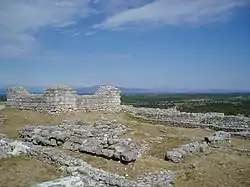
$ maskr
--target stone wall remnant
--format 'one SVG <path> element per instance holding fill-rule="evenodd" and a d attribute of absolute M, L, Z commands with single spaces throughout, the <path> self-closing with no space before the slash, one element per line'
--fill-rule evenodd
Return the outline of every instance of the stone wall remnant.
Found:
<path fill-rule="evenodd" d="M 188 144 L 182 145 L 182 146 L 178 148 L 174 148 L 167 152 L 165 156 L 165 160 L 175 162 L 173 163 L 177 163 L 181 162 L 182 158 L 183 158 L 188 155 L 190 155 L 197 152 L 202 151 L 200 150 L 204 151 L 207 146 L 207 144 L 205 143 L 193 142 Z"/>
<path fill-rule="evenodd" d="M 111 159 L 118 160 L 124 163 L 132 162 L 136 160 L 139 154 L 138 148 L 136 146 L 131 140 L 127 139 L 119 139 L 117 136 L 126 132 L 125 126 L 118 124 L 110 123 L 82 124 L 82 122 L 71 122 L 71 124 L 66 124 L 55 126 L 28 126 L 23 129 L 20 133 L 21 136 L 25 141 L 30 142 L 36 145 L 53 146 L 61 146 L 66 149 L 74 151 L 82 152 Z"/>
<path fill-rule="evenodd" d="M 156 186 L 173 187 L 170 182 L 176 177 L 175 173 L 171 171 L 167 171 L 156 173 L 152 175 L 147 175 L 140 177 L 136 180 L 129 180 L 122 176 L 115 174 L 110 173 L 106 171 L 93 167 L 86 162 L 78 158 L 69 155 L 60 150 L 54 148 L 41 146 L 32 144 L 28 142 L 15 141 L 5 138 L 0 140 L 0 151 L 3 150 L 5 155 L 3 155 L 4 157 L 19 156 L 19 155 L 28 156 L 49 164 L 52 164 L 59 167 L 63 171 L 67 172 L 70 176 L 46 182 L 39 184 L 32 185 L 32 187 L 53 187 L 57 186 L 64 187 L 78 187 L 82 186 L 97 187 L 147 187 Z M 14 153 L 13 155 L 13 150 L 19 150 Z"/>
<path fill-rule="evenodd" d="M 120 110 L 121 99 L 120 98 L 120 90 L 114 86 L 104 85 L 97 90 L 95 94 L 91 95 L 78 95 L 75 90 L 69 87 L 65 86 L 53 86 L 47 89 L 41 94 L 31 94 L 21 86 L 8 88 L 6 92 L 7 92 L 7 101 L 6 106 L 10 108 L 17 108 L 27 110 L 32 110 L 44 112 L 49 113 L 56 113 L 68 111 L 83 110 L 103 110 L 111 112 L 115 112 Z"/>
<path fill-rule="evenodd" d="M 173 163 L 177 163 L 181 162 L 182 158 L 186 157 L 185 156 L 193 154 L 199 152 L 205 152 L 208 148 L 209 144 L 215 144 L 221 142 L 230 142 L 231 137 L 230 133 L 221 131 L 220 131 L 213 133 L 213 136 L 205 137 L 203 142 L 199 142 L 197 141 L 186 144 L 181 146 L 177 148 L 174 148 L 168 151 L 167 152 L 165 156 L 165 160 L 175 162 Z M 206 140 L 207 138 L 208 142 Z"/>
<path fill-rule="evenodd" d="M 249 134 L 250 130 L 250 118 L 241 116 L 227 116 L 222 113 L 208 112 L 210 113 L 194 113 L 182 112 L 174 108 L 165 109 L 147 108 L 141 107 L 139 108 L 131 106 L 122 106 L 122 111 L 126 112 L 133 117 L 141 119 L 152 122 L 156 122 L 161 123 L 177 126 L 188 128 L 208 128 L 217 131 L 221 131 L 232 132 L 233 135 L 236 132 L 248 132 L 244 134 Z M 243 133 L 237 133 L 239 136 Z M 250 136 L 245 136 L 246 138 Z"/>
<path fill-rule="evenodd" d="M 230 142 L 231 136 L 231 134 L 227 132 L 220 131 L 216 131 L 218 132 L 215 132 L 213 136 L 205 137 L 206 138 L 207 138 L 209 142 L 213 143 L 222 142 Z"/>

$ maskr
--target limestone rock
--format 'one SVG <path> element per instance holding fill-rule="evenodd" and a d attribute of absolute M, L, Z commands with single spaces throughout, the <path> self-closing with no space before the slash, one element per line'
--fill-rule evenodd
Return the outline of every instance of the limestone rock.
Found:
<path fill-rule="evenodd" d="M 59 150 L 52 148 L 43 147 L 38 145 L 34 145 L 30 143 L 18 141 L 14 141 L 7 139 L 0 139 L 0 151 L 2 148 L 6 152 L 8 157 L 10 156 L 8 153 L 13 151 L 12 146 L 18 147 L 18 150 L 23 150 L 15 152 L 18 154 L 21 153 L 25 153 L 25 155 L 39 160 L 46 163 L 56 165 L 54 166 L 59 166 L 62 171 L 66 171 L 70 176 L 50 181 L 44 182 L 40 184 L 33 185 L 33 187 L 78 187 L 82 186 L 97 187 L 111 187 L 115 186 L 120 187 L 148 187 L 155 186 L 159 185 L 167 187 L 171 187 L 173 186 L 169 183 L 174 179 L 175 175 L 172 171 L 159 172 L 152 175 L 140 176 L 137 180 L 133 181 L 128 180 L 121 176 L 104 171 L 100 169 L 94 168 L 92 166 L 80 159 L 70 156 Z"/>
<path fill-rule="evenodd" d="M 200 151 L 202 152 L 206 152 L 208 149 L 208 144 L 205 142 L 204 142 L 200 144 Z"/>
<path fill-rule="evenodd" d="M 226 141 L 230 141 L 231 137 L 231 134 L 227 132 L 219 131 L 217 132 L 215 132 L 213 136 L 210 136 L 206 138 L 210 141 L 209 142 L 213 143 Z"/>
<path fill-rule="evenodd" d="M 182 157 L 183 157 L 182 153 L 181 153 L 177 151 L 169 151 L 166 153 L 165 160 L 173 161 L 171 162 L 177 163 L 181 162 Z"/>
<path fill-rule="evenodd" d="M 186 144 L 179 147 L 178 148 L 174 148 L 167 152 L 165 156 L 165 160 L 175 162 L 173 163 L 177 163 L 181 162 L 182 158 L 188 155 L 190 155 L 199 152 L 203 152 L 207 149 L 208 145 L 204 142 L 200 143 L 201 142 L 193 142 Z"/>
<path fill-rule="evenodd" d="M 26 155 L 29 151 L 30 149 L 31 148 L 24 143 L 19 141 L 8 141 L 8 139 L 4 138 L 2 139 L 0 139 L 0 158 L 5 158 L 13 156 Z"/>
<path fill-rule="evenodd" d="M 46 182 L 31 186 L 34 187 L 82 187 L 84 186 L 84 182 L 82 180 L 80 176 L 71 176 L 63 178 L 62 178 Z"/>
<path fill-rule="evenodd" d="M 78 120 L 77 122 L 67 122 L 62 125 L 52 126 L 28 126 L 24 127 L 20 133 L 20 137 L 24 139 L 25 141 L 33 143 L 34 145 L 53 146 L 58 146 L 62 145 L 64 149 L 68 149 L 73 151 L 77 151 L 91 154 L 92 155 L 100 156 L 111 159 L 123 161 L 121 162 L 125 163 L 132 162 L 136 160 L 139 154 L 138 146 L 137 146 L 129 139 L 118 139 L 118 135 L 127 131 L 124 125 L 116 123 L 103 122 L 92 124 L 78 125 L 81 124 Z"/>

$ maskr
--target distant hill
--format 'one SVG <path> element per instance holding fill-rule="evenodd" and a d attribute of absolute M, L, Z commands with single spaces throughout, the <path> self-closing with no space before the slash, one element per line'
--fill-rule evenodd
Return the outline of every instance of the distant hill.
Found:
<path fill-rule="evenodd" d="M 117 87 L 121 90 L 122 93 L 127 94 L 132 94 L 149 93 L 154 93 L 154 91 L 149 89 L 130 88 L 121 87 Z M 77 91 L 78 94 L 94 94 L 97 90 L 100 87 L 98 86 L 93 86 L 91 87 L 73 87 L 73 89 Z M 34 93 L 41 93 L 47 88 L 43 87 L 28 87 L 24 86 L 24 88 L 28 90 L 29 92 Z M 0 88 L 0 95 L 5 95 L 6 93 L 6 88 Z"/>
<path fill-rule="evenodd" d="M 122 93 L 127 94 L 132 94 L 147 93 L 153 93 L 155 92 L 149 89 L 145 89 L 133 88 L 117 87 L 121 90 Z M 83 94 L 94 94 L 97 90 L 100 87 L 98 86 L 94 86 L 92 87 L 87 87 L 77 88 L 73 88 L 78 92 L 76 93 Z"/>
<path fill-rule="evenodd" d="M 216 89 L 198 90 L 178 89 L 150 89 L 136 88 L 118 87 L 124 95 L 125 94 L 172 94 L 198 94 L 218 94 L 237 93 L 250 93 L 250 90 L 244 90 Z M 96 86 L 88 87 L 72 87 L 73 89 L 77 91 L 78 94 L 94 94 L 97 90 L 99 87 L 97 84 Z M 41 93 L 47 88 L 45 87 L 36 87 L 24 86 L 25 89 L 32 93 Z M 6 88 L 4 87 L 0 87 L 0 95 L 5 95 L 6 93 Z"/>

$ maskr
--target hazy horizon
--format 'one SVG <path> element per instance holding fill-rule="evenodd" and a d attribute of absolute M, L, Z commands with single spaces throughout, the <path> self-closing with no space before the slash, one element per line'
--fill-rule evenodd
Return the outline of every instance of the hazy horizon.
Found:
<path fill-rule="evenodd" d="M 127 88 L 150 89 L 199 90 L 250 90 L 250 6 L 250 0 L 199 0 L 195 1 L 189 0 L 75 0 L 38 0 L 34 1 L 18 0 L 0 0 L 0 88 L 9 85 L 20 85 L 36 87 L 46 87 L 60 84 L 75 87 L 88 87 L 98 85 L 109 84 Z"/>
<path fill-rule="evenodd" d="M 131 93 L 140 94 L 138 93 L 145 94 L 150 93 L 154 94 L 159 93 L 165 94 L 163 93 L 170 94 L 218 94 L 230 94 L 237 93 L 248 94 L 250 93 L 250 89 L 235 90 L 233 89 L 184 89 L 164 88 L 146 88 L 126 87 L 122 87 L 118 85 L 113 85 L 111 86 L 115 86 L 120 89 L 121 89 L 122 93 Z M 7 88 L 11 87 L 20 86 L 24 87 L 26 90 L 32 93 L 40 93 L 44 92 L 47 88 L 54 86 L 66 86 L 70 87 L 75 90 L 79 93 L 93 93 L 102 85 L 84 86 L 80 86 L 62 85 L 58 85 L 54 84 L 56 85 L 41 86 L 37 86 L 17 85 L 11 85 L 0 87 L 0 96 L 4 92 L 5 92 Z"/>

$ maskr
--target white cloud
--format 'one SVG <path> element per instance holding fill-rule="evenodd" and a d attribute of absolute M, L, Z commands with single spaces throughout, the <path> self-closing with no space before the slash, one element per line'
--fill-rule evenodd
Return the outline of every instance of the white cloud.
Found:
<path fill-rule="evenodd" d="M 39 43 L 35 36 L 36 32 L 41 28 L 49 26 L 62 27 L 68 26 L 74 24 L 77 18 L 87 16 L 90 10 L 88 6 L 88 0 L 0 0 L 0 56 L 5 57 L 13 57 L 24 56 L 32 54 L 39 48 Z"/>
<path fill-rule="evenodd" d="M 71 36 L 73 37 L 77 36 L 81 34 L 80 32 L 74 32 L 76 33 L 72 33 Z"/>
<path fill-rule="evenodd" d="M 0 0 L 0 57 L 7 57 L 15 58 L 36 55 L 43 47 L 37 36 L 38 31 L 43 28 L 51 27 L 55 27 L 60 30 L 60 33 L 68 33 L 72 36 L 76 36 L 85 31 L 76 29 L 71 27 L 81 19 L 97 14 L 107 19 L 101 23 L 93 26 L 94 30 L 90 30 L 84 34 L 88 36 L 95 34 L 98 28 L 106 29 L 121 30 L 128 24 L 135 24 L 150 23 L 145 26 L 152 25 L 181 24 L 201 24 L 213 21 L 218 21 L 227 18 L 234 9 L 250 4 L 250 0 Z"/>
<path fill-rule="evenodd" d="M 154 0 L 93 0 L 92 3 L 96 5 L 97 5 L 96 8 L 100 13 L 103 13 L 108 15 L 118 13 L 122 11 L 124 11 L 128 9 L 135 8 L 139 7 L 149 2 L 151 2 Z"/>
<path fill-rule="evenodd" d="M 62 23 L 61 23 L 57 25 L 54 26 L 61 28 L 59 27 L 66 27 L 76 24 L 76 21 L 70 21 Z"/>
<path fill-rule="evenodd" d="M 250 0 L 154 0 L 156 1 L 147 4 L 140 7 L 123 11 L 112 16 L 100 24 L 94 26 L 93 28 L 118 29 L 117 28 L 127 25 L 125 24 L 136 24 L 147 23 L 161 25 L 195 24 L 204 24 L 210 22 L 219 21 L 224 19 L 228 17 L 236 8 L 243 7 L 250 4 Z"/>

